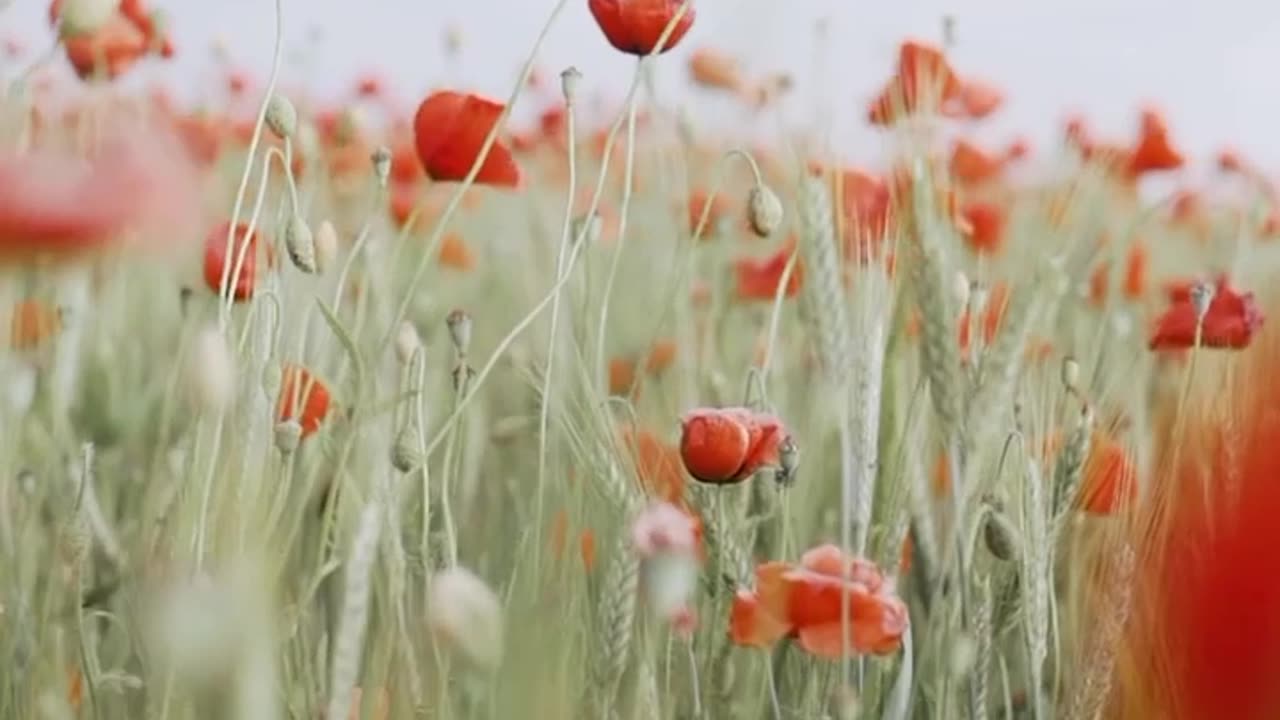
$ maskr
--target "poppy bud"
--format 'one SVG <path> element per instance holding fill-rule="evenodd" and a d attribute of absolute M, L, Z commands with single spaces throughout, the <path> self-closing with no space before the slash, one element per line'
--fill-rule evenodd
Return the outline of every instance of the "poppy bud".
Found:
<path fill-rule="evenodd" d="M 984 543 L 993 556 L 1006 562 L 1015 558 L 1018 552 L 1018 546 L 1017 531 L 1007 516 L 1003 511 L 1001 503 L 992 499 L 988 505 L 983 527 Z"/>
<path fill-rule="evenodd" d="M 371 155 L 371 160 L 379 186 L 385 188 L 387 185 L 391 167 L 392 155 L 389 149 L 384 146 L 379 146 Z"/>
<path fill-rule="evenodd" d="M 285 241 L 286 249 L 295 266 L 304 273 L 313 274 L 317 272 L 316 248 L 312 233 L 310 229 L 301 217 L 294 214 L 287 223 L 285 230 Z"/>
<path fill-rule="evenodd" d="M 392 448 L 391 461 L 394 468 L 403 473 L 407 473 L 420 466 L 424 460 L 418 444 L 419 439 L 416 424 L 412 421 L 405 424 L 398 434 Z"/>
<path fill-rule="evenodd" d="M 1063 359 L 1061 371 L 1061 381 L 1065 390 L 1069 393 L 1075 395 L 1079 393 L 1079 389 L 1080 369 L 1078 361 L 1072 356 L 1068 356 Z"/>
<path fill-rule="evenodd" d="M 414 325 L 408 321 L 403 321 L 398 329 L 395 341 L 395 350 L 397 358 L 402 365 L 408 365 L 421 347 L 420 337 Z"/>
<path fill-rule="evenodd" d="M 118 10 L 119 0 L 66 0 L 57 17 L 60 35 L 65 38 L 79 35 L 95 33 L 109 22 Z"/>
<path fill-rule="evenodd" d="M 458 355 L 465 356 L 470 344 L 472 333 L 472 319 L 465 311 L 456 308 L 447 315 L 446 322 L 451 340 Z"/>
<path fill-rule="evenodd" d="M 290 419 L 277 423 L 273 430 L 274 443 L 279 451 L 286 456 L 296 451 L 301 441 L 302 433 L 302 426 L 297 420 Z"/>
<path fill-rule="evenodd" d="M 331 222 L 327 220 L 321 223 L 314 237 L 316 271 L 322 273 L 333 267 L 336 262 L 338 250 L 338 240 L 336 230 Z"/>
<path fill-rule="evenodd" d="M 297 129 L 297 113 L 292 103 L 286 98 L 280 95 L 273 94 L 268 103 L 265 116 L 266 124 L 275 135 L 283 140 L 292 139 Z"/>
<path fill-rule="evenodd" d="M 479 669 L 493 669 L 499 664 L 503 649 L 503 620 L 501 603 L 493 592 L 479 577 L 462 567 L 454 567 L 436 574 L 430 584 L 428 602 L 428 625 L 444 646 Z"/>
<path fill-rule="evenodd" d="M 773 234 L 782 223 L 784 212 L 780 199 L 773 191 L 763 184 L 757 184 L 751 190 L 748 197 L 748 217 L 750 225 L 754 233 L 761 238 L 766 238 Z"/>
<path fill-rule="evenodd" d="M 225 410 L 235 394 L 235 368 L 234 359 L 223 335 L 216 327 L 208 327 L 198 333 L 188 354 L 186 371 L 188 384 L 194 400 L 203 411 L 216 414 Z"/>
<path fill-rule="evenodd" d="M 561 72 L 561 87 L 566 106 L 570 107 L 574 106 L 577 91 L 582 79 L 582 74 L 575 66 L 570 66 Z"/>

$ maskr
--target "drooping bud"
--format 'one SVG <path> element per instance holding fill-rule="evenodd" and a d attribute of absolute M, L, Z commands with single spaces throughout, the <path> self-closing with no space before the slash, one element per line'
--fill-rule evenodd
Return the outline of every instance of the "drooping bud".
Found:
<path fill-rule="evenodd" d="M 988 500 L 983 529 L 984 542 L 991 554 L 1000 560 L 1007 561 L 1014 559 L 1018 555 L 1019 544 L 1017 531 L 1003 509 L 1002 504 L 993 499 Z"/>
<path fill-rule="evenodd" d="M 300 216 L 294 214 L 287 223 L 285 230 L 285 241 L 286 249 L 295 266 L 304 273 L 313 274 L 317 272 L 317 258 L 316 247 L 311 230 Z"/>
<path fill-rule="evenodd" d="M 338 251 L 338 241 L 337 232 L 331 221 L 325 220 L 320 225 L 314 236 L 315 262 L 317 272 L 325 273 L 336 264 Z"/>
<path fill-rule="evenodd" d="M 403 473 L 408 473 L 422 465 L 424 459 L 419 446 L 419 437 L 417 424 L 411 421 L 405 424 L 398 433 L 392 447 L 391 460 L 394 468 Z"/>
<path fill-rule="evenodd" d="M 292 102 L 282 95 L 273 94 L 268 103 L 265 118 L 267 126 L 276 136 L 283 140 L 292 139 L 297 130 L 297 114 Z"/>
<path fill-rule="evenodd" d="M 484 670 L 495 669 L 501 660 L 503 649 L 503 620 L 501 603 L 492 590 L 476 575 L 461 567 L 454 567 L 435 574 L 430 583 L 427 612 L 429 628 L 448 650 L 477 668 Z"/>
<path fill-rule="evenodd" d="M 767 238 L 777 231 L 783 221 L 784 213 L 781 201 L 776 194 L 770 188 L 763 184 L 756 184 L 749 193 L 748 200 L 748 220 L 753 231 L 758 237 Z"/>

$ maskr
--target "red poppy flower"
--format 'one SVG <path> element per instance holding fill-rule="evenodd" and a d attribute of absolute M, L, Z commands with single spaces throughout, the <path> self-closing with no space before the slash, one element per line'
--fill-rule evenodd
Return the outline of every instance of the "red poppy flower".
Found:
<path fill-rule="evenodd" d="M 247 236 L 249 228 L 247 223 L 239 223 L 236 228 L 230 255 L 227 254 L 227 235 L 230 223 L 224 222 L 212 229 L 206 237 L 203 267 L 203 275 L 206 285 L 215 293 L 219 293 L 224 273 L 235 273 L 235 265 L 239 260 L 240 253 L 244 251 L 244 259 L 237 274 L 229 279 L 232 290 L 232 300 L 243 301 L 251 298 L 255 290 L 257 278 L 257 258 L 260 242 L 259 232 L 255 231 L 251 237 Z"/>
<path fill-rule="evenodd" d="M 976 253 L 988 255 L 998 253 L 1003 246 L 1006 219 L 1004 209 L 991 202 L 975 201 L 965 204 L 960 212 L 969 225 L 970 230 L 966 237 L 969 245 Z"/>
<path fill-rule="evenodd" d="M 303 439 L 315 433 L 328 415 L 330 408 L 330 394 L 325 384 L 304 367 L 298 365 L 290 364 L 284 368 L 281 387 L 276 406 L 276 416 L 279 423 L 294 419 L 301 425 Z"/>
<path fill-rule="evenodd" d="M 63 38 L 63 44 L 68 58 L 79 77 L 85 79 L 92 77 L 100 68 L 106 79 L 113 79 L 124 73 L 143 57 L 153 50 L 164 57 L 172 57 L 173 45 L 167 36 L 162 36 L 149 10 L 141 0 L 122 0 L 106 23 L 92 32 L 79 33 Z M 50 22 L 55 24 L 61 17 L 63 0 L 54 0 L 49 8 Z"/>
<path fill-rule="evenodd" d="M 501 103 L 475 95 L 440 90 L 430 95 L 419 105 L 414 120 L 415 143 L 419 159 L 428 176 L 437 181 L 461 181 L 465 179 L 478 159 L 486 138 L 498 122 L 504 107 Z M 509 149 L 502 142 L 494 142 L 481 164 L 474 182 L 491 186 L 515 188 L 521 185 L 521 172 Z"/>
<path fill-rule="evenodd" d="M 32 350 L 41 346 L 62 328 L 62 315 L 55 306 L 33 299 L 26 299 L 17 303 L 14 308 L 10 324 L 10 347 L 15 350 Z"/>
<path fill-rule="evenodd" d="M 1089 455 L 1084 466 L 1084 478 L 1079 497 L 1080 508 L 1094 515 L 1110 515 L 1122 510 L 1136 499 L 1137 492 L 1136 471 L 1132 456 L 1121 443 L 1101 432 L 1094 432 L 1091 442 Z"/>
<path fill-rule="evenodd" d="M 737 592 L 731 608 L 730 635 L 735 644 L 765 648 L 785 636 L 794 636 L 802 648 L 819 657 L 834 659 L 841 657 L 847 647 L 855 653 L 889 654 L 898 650 L 910 619 L 906 605 L 897 597 L 876 566 L 865 559 L 845 555 L 838 546 L 826 545 L 806 551 L 798 568 L 776 562 L 766 563 L 756 569 L 756 588 Z M 843 633 L 847 624 L 847 640 Z"/>
<path fill-rule="evenodd" d="M 792 238 L 776 252 L 764 259 L 744 258 L 737 260 L 735 264 L 738 298 L 745 300 L 759 300 L 773 302 L 787 265 L 795 246 L 795 239 Z M 784 297 L 796 297 L 802 285 L 802 268 L 798 262 L 789 279 L 784 293 Z"/>
<path fill-rule="evenodd" d="M 647 494 L 666 501 L 676 503 L 683 499 L 685 482 L 680 470 L 680 454 L 677 448 L 670 446 L 649 430 L 629 426 L 622 429 L 622 440 L 634 463 L 638 477 Z"/>
<path fill-rule="evenodd" d="M 906 116 L 925 111 L 935 111 L 959 99 L 962 84 L 939 48 L 909 39 L 900 46 L 896 72 L 889 82 L 871 103 L 868 112 L 868 120 L 875 125 L 891 125 Z"/>
<path fill-rule="evenodd" d="M 997 179 L 1003 173 L 1006 163 L 1005 158 L 987 152 L 972 142 L 962 139 L 954 143 L 949 164 L 951 174 L 957 180 L 963 183 L 977 184 Z"/>
<path fill-rule="evenodd" d="M 1149 172 L 1173 170 L 1180 168 L 1184 163 L 1184 158 L 1180 151 L 1172 144 L 1164 118 L 1156 110 L 1146 109 L 1142 112 L 1139 138 L 1129 158 L 1129 170 L 1134 176 Z"/>
<path fill-rule="evenodd" d="M 730 201 L 722 192 L 711 196 L 706 190 L 696 189 L 690 193 L 689 202 L 689 224 L 691 233 L 698 231 L 700 221 L 704 212 L 707 214 L 706 224 L 702 226 L 702 233 L 698 239 L 705 238 L 714 233 L 718 225 L 722 223 L 730 213 Z"/>
<path fill-rule="evenodd" d="M 973 79 L 961 80 L 958 96 L 950 104 L 951 114 L 976 120 L 986 118 L 997 110 L 1003 104 L 1004 94 L 994 85 L 985 81 Z"/>
<path fill-rule="evenodd" d="M 680 451 L 685 468 L 696 481 L 714 484 L 730 484 L 742 482 L 761 469 L 779 466 L 781 446 L 789 435 L 779 418 L 744 408 L 702 408 L 691 411 L 682 418 L 682 432 Z"/>
<path fill-rule="evenodd" d="M 1264 322 L 1262 311 L 1256 305 L 1253 292 L 1240 293 L 1230 288 L 1224 276 L 1219 281 L 1204 318 L 1201 333 L 1201 345 L 1210 348 L 1243 349 L 1249 345 L 1254 335 Z M 1195 345 L 1197 320 L 1195 308 L 1189 291 L 1184 295 L 1180 295 L 1158 320 L 1149 344 L 1150 349 L 1159 351 L 1188 349 Z"/>
<path fill-rule="evenodd" d="M 195 214 L 198 201 L 192 169 L 175 140 L 157 128 L 119 138 L 104 139 L 99 151 L 87 159 L 38 149 L 21 155 L 0 155 L 0 262 L 25 260 L 37 255 L 65 258 L 97 249 L 118 238 L 127 229 L 137 229 L 142 236 L 165 234 L 171 237 L 174 225 Z"/>
<path fill-rule="evenodd" d="M 589 0 L 588 5 L 593 16 L 610 44 L 619 51 L 638 56 L 651 54 L 656 48 L 664 30 L 673 20 L 683 5 L 684 13 L 676 23 L 662 48 L 664 53 L 675 47 L 689 31 L 695 19 L 696 11 L 692 3 L 685 0 Z"/>

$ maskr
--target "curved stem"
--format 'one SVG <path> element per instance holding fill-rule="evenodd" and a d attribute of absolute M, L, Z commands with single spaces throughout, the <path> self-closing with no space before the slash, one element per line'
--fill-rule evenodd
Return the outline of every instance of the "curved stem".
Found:
<path fill-rule="evenodd" d="M 275 20 L 274 46 L 272 64 L 268 81 L 257 115 L 249 146 L 247 159 L 239 183 L 233 207 L 223 257 L 230 255 L 234 246 L 237 223 L 242 210 L 253 164 L 261 138 L 269 103 L 274 93 L 278 80 L 283 54 L 283 0 L 274 0 Z M 224 264 L 219 290 L 220 301 L 219 327 L 225 332 L 229 316 L 231 291 L 230 284 L 230 268 Z"/>

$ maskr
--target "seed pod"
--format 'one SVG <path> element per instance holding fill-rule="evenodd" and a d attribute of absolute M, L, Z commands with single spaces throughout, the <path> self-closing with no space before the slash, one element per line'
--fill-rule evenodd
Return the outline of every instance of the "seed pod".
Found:
<path fill-rule="evenodd" d="M 285 241 L 286 249 L 295 266 L 304 273 L 313 274 L 317 272 L 317 256 L 315 244 L 311 230 L 300 216 L 294 215 L 288 220 L 285 231 Z"/>
<path fill-rule="evenodd" d="M 392 157 L 390 150 L 384 146 L 380 146 L 374 150 L 370 157 L 379 186 L 385 188 L 388 182 L 390 172 Z"/>
<path fill-rule="evenodd" d="M 465 356 L 469 348 L 472 334 L 472 319 L 464 310 L 456 309 L 447 315 L 446 322 L 451 340 L 458 355 Z"/>
<path fill-rule="evenodd" d="M 273 94 L 268 103 L 265 118 L 268 127 L 279 139 L 292 139 L 297 129 L 297 113 L 292 103 L 284 96 Z"/>
<path fill-rule="evenodd" d="M 330 221 L 325 220 L 320 225 L 314 237 L 315 255 L 315 260 L 317 272 L 324 273 L 335 265 L 338 252 L 338 241 L 336 229 Z"/>
<path fill-rule="evenodd" d="M 564 98 L 566 106 L 573 107 L 576 98 L 577 91 L 582 79 L 582 74 L 575 66 L 570 66 L 560 73 L 562 94 Z"/>
<path fill-rule="evenodd" d="M 758 237 L 767 238 L 777 231 L 783 221 L 784 213 L 781 201 L 771 189 L 762 184 L 756 184 L 748 194 L 748 220 L 753 231 Z"/>
<path fill-rule="evenodd" d="M 288 455 L 296 451 L 300 443 L 302 435 L 302 426 L 297 420 L 291 418 L 276 424 L 273 431 L 275 446 L 284 455 Z"/>
<path fill-rule="evenodd" d="M 1207 313 L 1215 295 L 1215 288 L 1210 284 L 1206 282 L 1198 282 L 1190 288 L 1190 299 L 1196 314 L 1197 321 L 1202 322 Z"/>
<path fill-rule="evenodd" d="M 799 454 L 798 447 L 791 436 L 788 436 L 779 447 L 779 467 L 775 473 L 775 480 L 779 485 L 788 486 L 794 483 L 799 460 Z"/>

